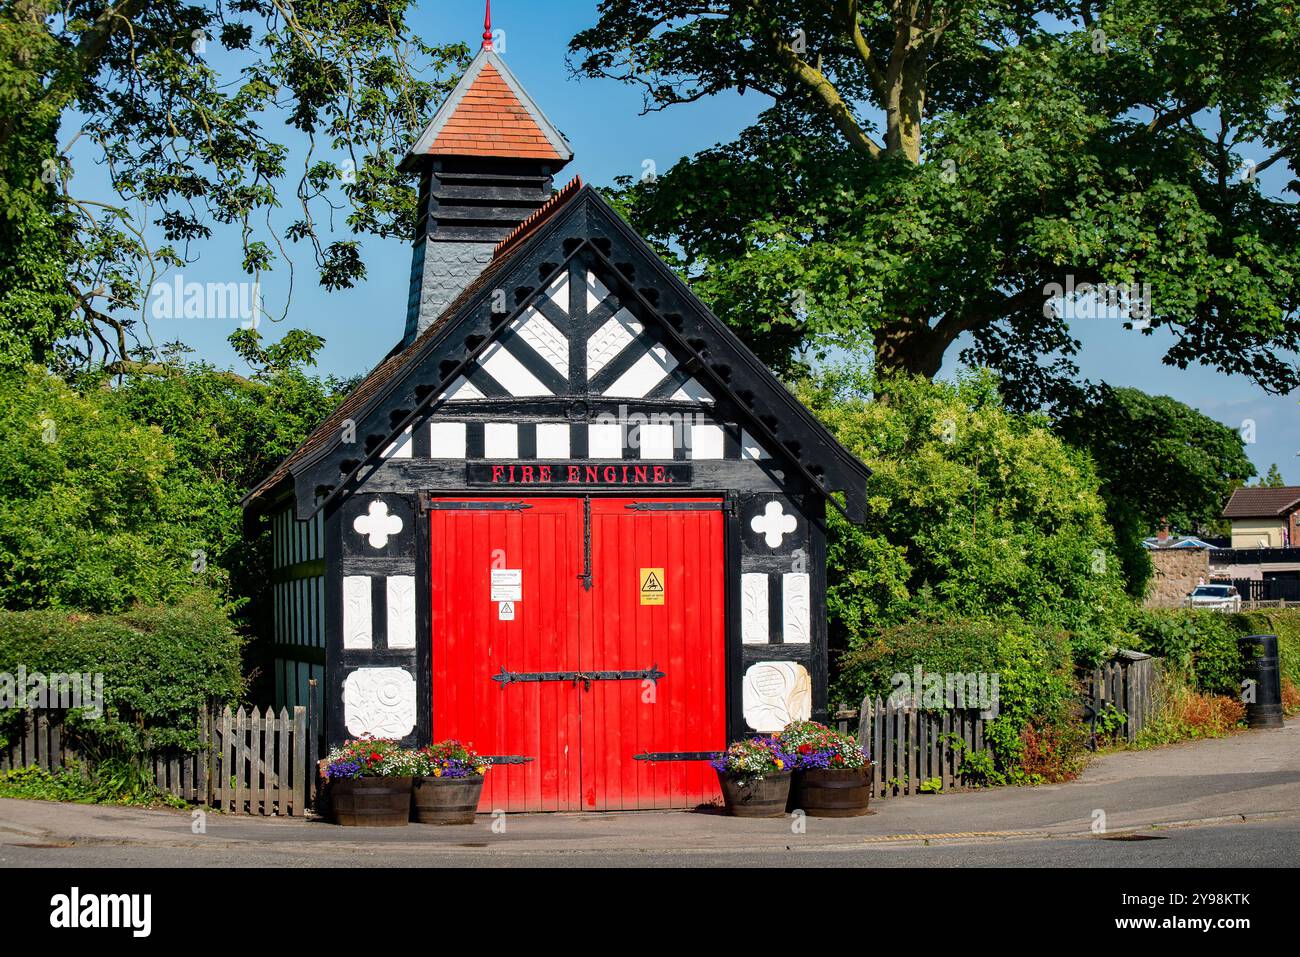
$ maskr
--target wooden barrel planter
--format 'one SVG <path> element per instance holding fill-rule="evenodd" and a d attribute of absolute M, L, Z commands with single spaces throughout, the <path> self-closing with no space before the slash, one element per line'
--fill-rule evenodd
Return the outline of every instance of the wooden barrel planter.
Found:
<path fill-rule="evenodd" d="M 415 778 L 412 799 L 415 817 L 417 823 L 440 825 L 464 825 L 474 823 L 476 810 L 479 803 L 484 781 L 484 775 L 474 774 L 466 777 L 456 778 L 427 776 Z"/>
<path fill-rule="evenodd" d="M 361 777 L 336 780 L 330 785 L 330 795 L 336 823 L 343 826 L 376 827 L 405 826 L 410 820 L 412 777 Z"/>
<path fill-rule="evenodd" d="M 868 808 L 874 784 L 874 764 L 864 768 L 851 770 L 837 769 L 810 769 L 795 772 L 790 795 L 790 809 L 797 809 L 812 817 L 853 817 L 871 813 Z"/>
<path fill-rule="evenodd" d="M 740 817 L 784 817 L 791 785 L 791 773 L 787 771 L 768 775 L 760 780 L 745 783 L 738 777 L 730 772 L 719 771 L 718 774 L 726 809 L 730 815 Z"/>

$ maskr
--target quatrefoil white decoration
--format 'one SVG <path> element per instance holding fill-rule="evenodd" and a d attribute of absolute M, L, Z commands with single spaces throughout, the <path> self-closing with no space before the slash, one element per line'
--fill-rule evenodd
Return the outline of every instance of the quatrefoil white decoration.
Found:
<path fill-rule="evenodd" d="M 781 502 L 771 501 L 766 506 L 763 514 L 754 516 L 751 520 L 751 527 L 754 531 L 764 535 L 766 544 L 774 549 L 779 547 L 785 534 L 793 533 L 797 526 L 797 520 L 794 516 L 784 514 Z"/>
<path fill-rule="evenodd" d="M 388 514 L 388 506 L 384 501 L 377 499 L 370 504 L 367 515 L 359 516 L 353 521 L 354 531 L 367 536 L 370 546 L 377 549 L 384 548 L 389 537 L 400 533 L 403 528 L 403 522 L 400 516 Z"/>

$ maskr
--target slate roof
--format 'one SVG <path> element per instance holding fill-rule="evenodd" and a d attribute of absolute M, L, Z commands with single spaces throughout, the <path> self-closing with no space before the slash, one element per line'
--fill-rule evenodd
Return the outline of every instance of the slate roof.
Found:
<path fill-rule="evenodd" d="M 1286 516 L 1300 504 L 1300 486 L 1285 486 L 1273 488 L 1240 488 L 1235 490 L 1223 510 L 1222 518 L 1270 518 Z"/>

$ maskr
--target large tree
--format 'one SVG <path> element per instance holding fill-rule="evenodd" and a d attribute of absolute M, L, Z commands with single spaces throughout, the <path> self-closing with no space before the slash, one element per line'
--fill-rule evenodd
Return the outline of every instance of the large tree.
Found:
<path fill-rule="evenodd" d="M 1291 352 L 1300 344 L 1300 231 L 1293 170 L 1300 89 L 1300 20 L 1294 0 L 1096 0 L 1090 3 L 1049 0 L 602 0 L 597 23 L 570 43 L 576 72 L 641 85 L 646 110 L 659 110 L 731 91 L 764 97 L 771 103 L 737 139 L 683 160 L 661 175 L 624 180 L 618 200 L 636 225 L 679 261 L 699 292 L 771 362 L 785 365 L 809 344 L 871 348 L 880 367 L 933 376 L 958 337 L 971 335 L 964 359 L 998 368 L 1014 400 L 1027 407 L 1055 397 L 1077 373 L 1069 300 L 1056 295 L 1072 285 L 1148 284 L 1151 314 L 1118 295 L 1124 315 L 1099 320 L 1145 333 L 1172 332 L 1165 361 L 1180 367 L 1196 362 L 1250 376 L 1271 392 L 1300 384 Z M 1258 176 L 1282 174 L 1282 198 L 1262 193 Z"/>
<path fill-rule="evenodd" d="M 160 270 L 186 264 L 218 225 L 234 226 L 242 242 L 243 270 L 255 282 L 265 270 L 286 265 L 293 243 L 304 243 L 321 284 L 330 289 L 351 286 L 366 275 L 356 234 L 406 237 L 413 219 L 414 191 L 395 166 L 468 56 L 464 45 L 431 47 L 412 34 L 407 19 L 412 0 L 0 0 L 0 368 L 34 361 L 72 369 L 107 363 L 121 371 L 137 360 L 157 360 L 141 307 Z M 86 195 L 81 169 L 94 162 L 106 168 L 115 195 Z"/>

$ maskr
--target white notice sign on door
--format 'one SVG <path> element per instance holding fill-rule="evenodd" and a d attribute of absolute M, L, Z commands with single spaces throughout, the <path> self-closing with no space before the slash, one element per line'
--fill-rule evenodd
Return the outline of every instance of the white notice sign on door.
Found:
<path fill-rule="evenodd" d="M 491 569 L 491 600 L 497 602 L 522 600 L 522 569 Z"/>
<path fill-rule="evenodd" d="M 498 603 L 499 620 L 506 621 L 513 621 L 515 618 L 515 607 L 513 602 L 507 601 L 503 601 Z"/>

